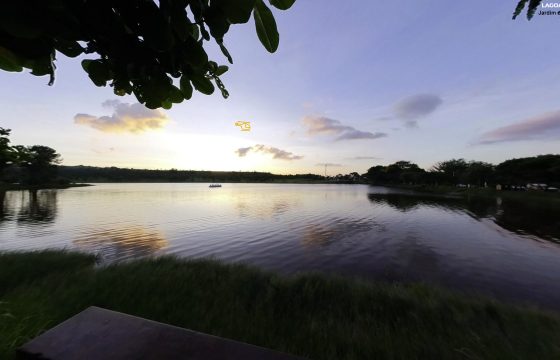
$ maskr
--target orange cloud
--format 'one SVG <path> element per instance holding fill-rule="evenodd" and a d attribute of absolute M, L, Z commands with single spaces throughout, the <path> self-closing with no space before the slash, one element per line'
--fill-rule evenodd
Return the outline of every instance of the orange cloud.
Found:
<path fill-rule="evenodd" d="M 170 120 L 163 111 L 149 109 L 139 103 L 130 104 L 121 102 L 117 100 L 107 100 L 102 106 L 113 109 L 113 114 L 110 116 L 105 116 L 97 117 L 93 115 L 79 113 L 74 116 L 74 124 L 85 125 L 100 131 L 110 133 L 132 133 L 136 134 L 144 132 L 163 128 Z"/>

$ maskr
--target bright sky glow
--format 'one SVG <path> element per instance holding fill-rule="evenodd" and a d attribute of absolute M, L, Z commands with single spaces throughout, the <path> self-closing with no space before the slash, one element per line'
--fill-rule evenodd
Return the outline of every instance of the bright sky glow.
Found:
<path fill-rule="evenodd" d="M 160 113 L 139 110 L 134 97 L 116 97 L 109 88 L 97 88 L 89 80 L 77 61 L 59 56 L 56 85 L 48 87 L 46 77 L 0 72 L 0 127 L 11 128 L 13 144 L 52 146 L 60 152 L 66 165 L 112 166 L 168 169 L 267 171 L 278 173 L 324 173 L 323 163 L 340 164 L 330 168 L 328 173 L 364 172 L 373 165 L 408 159 L 426 168 L 438 161 L 460 157 L 497 163 L 510 158 L 560 152 L 560 49 L 552 40 L 560 27 L 560 17 L 536 16 L 530 23 L 524 19 L 510 20 L 516 1 L 451 1 L 440 0 L 384 2 L 356 0 L 299 0 L 288 12 L 275 12 L 281 37 L 279 51 L 271 56 L 259 43 L 252 23 L 233 27 L 225 40 L 235 62 L 222 78 L 231 95 L 226 101 L 218 94 L 206 96 L 196 92 L 193 99 Z M 243 132 L 233 124 L 238 120 L 251 121 L 251 132 Z M 225 65 L 226 59 L 213 47 L 210 57 Z M 264 144 L 260 151 L 249 151 L 242 157 L 235 151 Z"/>

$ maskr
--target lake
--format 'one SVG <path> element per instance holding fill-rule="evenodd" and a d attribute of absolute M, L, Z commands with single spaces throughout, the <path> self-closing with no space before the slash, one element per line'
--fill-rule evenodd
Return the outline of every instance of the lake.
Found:
<path fill-rule="evenodd" d="M 184 257 L 213 257 L 227 261 L 242 262 L 285 273 L 310 270 L 391 281 L 421 281 L 470 292 L 491 294 L 499 298 L 560 309 L 560 210 L 541 200 L 515 200 L 503 198 L 457 198 L 422 195 L 408 191 L 362 185 L 312 184 L 223 184 L 222 188 L 209 189 L 207 184 L 100 184 L 90 187 L 37 191 L 8 191 L 0 199 L 0 251 L 58 248 L 76 249 L 96 253 L 104 263 L 169 253 Z"/>

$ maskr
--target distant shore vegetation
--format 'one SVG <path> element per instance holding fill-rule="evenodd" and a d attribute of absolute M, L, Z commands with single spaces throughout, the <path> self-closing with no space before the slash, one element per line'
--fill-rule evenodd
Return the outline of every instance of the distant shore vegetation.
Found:
<path fill-rule="evenodd" d="M 280 175 L 266 172 L 204 171 L 171 169 L 167 170 L 156 170 L 110 167 L 75 166 L 59 166 L 59 173 L 61 177 L 74 182 L 270 182 L 343 183 L 356 183 L 380 185 L 409 185 L 452 186 L 493 187 L 498 184 L 507 187 L 525 186 L 530 183 L 545 184 L 549 187 L 560 187 L 560 155 L 549 155 L 507 160 L 497 165 L 479 161 L 467 161 L 463 159 L 453 159 L 437 163 L 427 171 L 408 161 L 399 161 L 386 166 L 380 165 L 371 167 L 366 173 L 360 174 L 356 172 L 327 177 L 315 174 Z"/>
<path fill-rule="evenodd" d="M 378 165 L 370 168 L 362 177 L 367 183 L 385 185 L 391 184 L 400 185 L 430 185 L 434 186 L 449 185 L 467 187 L 483 187 L 498 186 L 507 189 L 528 189 L 527 185 L 540 185 L 541 190 L 560 188 L 560 155 L 549 154 L 532 157 L 510 159 L 496 165 L 480 161 L 467 161 L 463 159 L 453 159 L 436 163 L 432 168 L 425 170 L 413 163 L 406 161 L 400 161 L 387 166 Z"/>
<path fill-rule="evenodd" d="M 377 165 L 370 167 L 366 173 L 361 174 L 354 172 L 332 176 L 324 176 L 312 173 L 288 175 L 273 174 L 269 172 L 180 170 L 176 169 L 160 170 L 108 167 L 81 166 L 61 166 L 62 159 L 55 149 L 43 145 L 26 146 L 10 144 L 10 130 L 0 128 L 0 188 L 8 188 L 67 187 L 79 182 L 240 182 L 257 183 L 261 182 L 286 183 L 355 183 L 396 186 L 416 186 L 420 185 L 439 186 L 492 187 L 499 185 L 507 189 L 520 189 L 530 184 L 537 189 L 545 190 L 549 189 L 556 190 L 560 187 L 560 154 L 551 154 L 507 160 L 497 165 L 481 161 L 468 161 L 464 159 L 453 159 L 437 163 L 429 169 L 422 169 L 416 164 L 409 161 L 398 161 L 389 165 Z"/>
<path fill-rule="evenodd" d="M 14 183 L 21 187 L 32 187 L 40 185 L 67 185 L 67 182 L 57 177 L 57 165 L 61 163 L 62 159 L 55 149 L 41 145 L 26 146 L 22 145 L 12 145 L 9 137 L 11 132 L 10 129 L 0 128 L 0 187 L 12 187 Z"/>
<path fill-rule="evenodd" d="M 77 166 L 59 166 L 59 175 L 64 178 L 74 181 L 81 182 L 210 182 L 214 183 L 223 182 L 284 182 L 288 183 L 307 182 L 322 182 L 326 179 L 322 175 L 310 174 L 280 175 L 267 172 L 206 171 L 168 169 L 170 170 L 159 170 L 105 167 Z"/>

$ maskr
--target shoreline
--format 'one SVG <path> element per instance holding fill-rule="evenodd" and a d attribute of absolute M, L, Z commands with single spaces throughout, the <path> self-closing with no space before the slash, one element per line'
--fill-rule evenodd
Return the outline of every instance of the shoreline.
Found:
<path fill-rule="evenodd" d="M 368 282 L 359 279 L 313 273 L 304 273 L 289 276 L 261 270 L 255 267 L 205 259 L 180 259 L 168 256 L 136 260 L 98 267 L 94 255 L 63 251 L 41 251 L 37 252 L 0 252 L 0 314 L 4 314 L 0 327 L 0 358 L 12 358 L 16 347 L 91 305 L 95 305 L 202 332 L 249 343 L 314 359 L 421 358 L 465 359 L 465 352 L 472 358 L 556 358 L 560 356 L 557 340 L 560 335 L 560 314 L 528 306 L 514 305 L 489 298 L 467 295 L 424 284 Z"/>
<path fill-rule="evenodd" d="M 81 183 L 73 183 L 71 184 L 63 185 L 57 184 L 35 185 L 31 185 L 9 184 L 0 184 L 0 191 L 13 191 L 39 190 L 62 189 L 66 189 L 74 187 L 83 187 L 94 186 L 93 184 Z"/>
<path fill-rule="evenodd" d="M 468 197 L 472 196 L 479 197 L 499 197 L 511 199 L 538 199 L 548 201 L 560 201 L 560 192 L 534 191 L 523 191 L 501 190 L 499 191 L 492 188 L 479 188 L 475 187 L 467 188 L 458 188 L 453 186 L 441 185 L 443 186 L 421 185 L 380 185 L 368 184 L 370 185 L 402 190 L 410 190 L 418 193 L 439 196 Z"/>
<path fill-rule="evenodd" d="M 56 184 L 34 185 L 0 184 L 0 192 L 11 191 L 56 190 L 61 190 L 76 187 L 84 187 L 95 186 L 95 184 L 204 184 L 209 183 L 232 184 L 275 184 L 298 185 L 362 185 L 382 187 L 399 190 L 406 190 L 414 192 L 418 194 L 446 197 L 466 198 L 473 197 L 502 198 L 521 201 L 524 200 L 540 200 L 550 203 L 560 205 L 560 192 L 534 191 L 521 191 L 503 190 L 499 191 L 492 188 L 480 188 L 476 187 L 468 188 L 458 188 L 454 186 L 446 185 L 415 185 L 393 184 L 374 184 L 362 182 L 338 182 L 316 181 L 283 181 L 250 181 L 230 182 L 194 181 L 169 182 L 151 181 L 125 181 L 119 182 L 97 181 L 93 184 L 87 183 L 73 183 L 65 185 Z"/>

